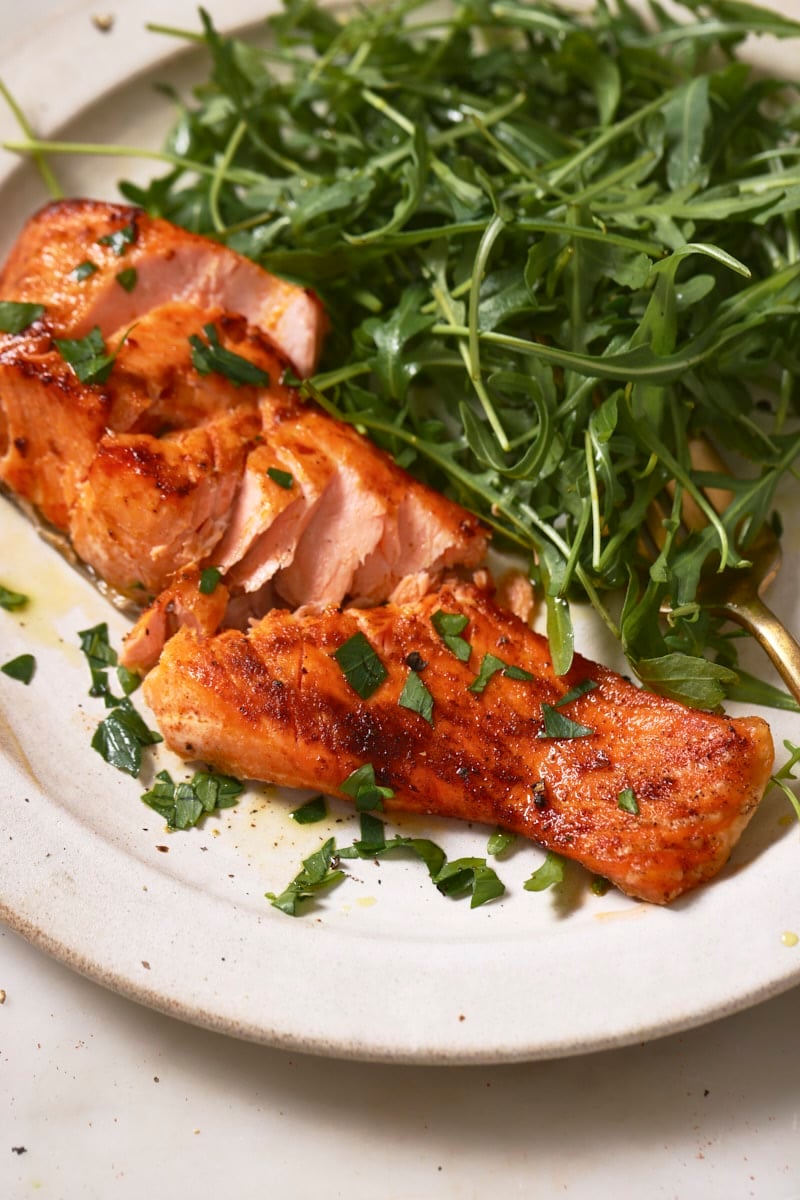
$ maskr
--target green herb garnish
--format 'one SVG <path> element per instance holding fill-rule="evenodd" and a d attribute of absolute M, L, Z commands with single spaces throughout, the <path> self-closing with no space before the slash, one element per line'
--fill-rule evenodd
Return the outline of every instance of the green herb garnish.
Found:
<path fill-rule="evenodd" d="M 469 687 L 469 690 L 475 694 L 482 694 L 490 680 L 496 673 L 500 672 L 505 676 L 516 680 L 525 681 L 530 681 L 534 677 L 524 669 L 506 663 L 494 655 L 488 653 L 483 656 L 477 677 Z"/>
<path fill-rule="evenodd" d="M 623 789 L 618 793 L 617 800 L 617 804 L 618 808 L 633 815 L 638 815 L 640 810 L 635 792 L 632 788 L 628 787 Z"/>
<path fill-rule="evenodd" d="M 350 687 L 363 699 L 368 699 L 388 676 L 387 670 L 364 634 L 359 630 L 343 643 L 332 655 L 339 665 Z"/>
<path fill-rule="evenodd" d="M 36 662 L 34 656 L 30 654 L 22 654 L 0 666 L 0 670 L 9 677 L 22 683 L 28 685 L 31 681 L 35 672 Z"/>
<path fill-rule="evenodd" d="M 525 890 L 536 892 L 542 891 L 563 882 L 565 866 L 563 858 L 558 854 L 548 851 L 544 861 L 540 866 L 523 885 Z"/>
<path fill-rule="evenodd" d="M 201 570 L 198 586 L 198 590 L 203 594 L 208 595 L 213 594 L 217 587 L 222 577 L 222 572 L 219 568 L 211 566 Z"/>
<path fill-rule="evenodd" d="M 282 893 L 266 892 L 266 898 L 270 900 L 271 904 L 290 916 L 298 916 L 298 907 L 302 902 L 312 898 L 319 892 L 336 884 L 345 878 L 345 873 L 332 865 L 336 856 L 336 844 L 334 838 L 329 838 L 316 852 L 304 860 L 302 869 Z"/>
<path fill-rule="evenodd" d="M 259 387 L 269 387 L 270 377 L 268 373 L 249 360 L 229 350 L 222 346 L 215 326 L 210 322 L 202 327 L 208 341 L 204 343 L 198 335 L 190 336 L 189 341 L 192 348 L 192 362 L 198 372 L 203 375 L 215 372 L 230 380 L 236 386 L 249 385 Z"/>
<path fill-rule="evenodd" d="M 23 332 L 43 316 L 46 310 L 43 305 L 34 303 L 7 301 L 0 301 L 0 332 L 16 335 Z"/>
<path fill-rule="evenodd" d="M 403 688 L 398 700 L 399 705 L 419 714 L 433 726 L 433 720 L 434 699 L 432 695 L 419 675 L 415 671 L 410 670 Z"/>
<path fill-rule="evenodd" d="M 495 857 L 502 854 L 513 844 L 518 840 L 518 835 L 514 833 L 499 829 L 489 836 L 487 844 L 487 854 Z"/>
<path fill-rule="evenodd" d="M 279 486 L 286 490 L 290 490 L 293 486 L 294 482 L 293 474 L 275 467 L 269 467 L 266 472 L 269 478 Z"/>
<path fill-rule="evenodd" d="M 431 622 L 444 643 L 461 662 L 468 662 L 471 652 L 471 646 L 461 635 L 469 622 L 468 616 L 458 613 L 447 613 L 442 610 L 438 610 L 431 615 Z"/>
<path fill-rule="evenodd" d="M 354 770 L 339 786 L 339 790 L 355 798 L 356 808 L 361 811 L 378 809 L 383 807 L 383 800 L 393 797 L 394 793 L 391 788 L 383 786 L 377 784 L 373 764 L 366 763 Z"/>
<path fill-rule="evenodd" d="M 119 352 L 127 336 L 122 338 L 116 350 L 109 354 L 99 326 L 95 326 L 85 337 L 78 339 L 54 339 L 54 343 L 62 358 L 72 369 L 81 382 L 99 384 L 106 382 Z"/>
<path fill-rule="evenodd" d="M 89 260 L 85 260 L 72 269 L 69 276 L 76 281 L 81 282 L 90 277 L 98 271 L 97 265 Z"/>
<path fill-rule="evenodd" d="M 564 715 L 556 708 L 546 703 L 542 703 L 543 729 L 537 733 L 537 738 L 570 739 L 591 736 L 596 731 L 591 728 L 573 721 Z"/>
<path fill-rule="evenodd" d="M 138 274 L 135 268 L 126 268 L 115 275 L 116 280 L 125 291 L 129 293 L 135 289 L 138 281 Z"/>
<path fill-rule="evenodd" d="M 312 797 L 299 807 L 293 810 L 290 815 L 295 822 L 302 825 L 316 823 L 324 819 L 327 815 L 327 806 L 323 794 Z"/>
<path fill-rule="evenodd" d="M 161 815 L 166 821 L 169 828 L 175 830 L 185 830 L 195 826 L 202 817 L 216 810 L 221 810 L 235 805 L 243 789 L 243 784 L 233 777 L 211 772 L 196 772 L 189 782 L 175 782 L 167 770 L 162 770 L 157 774 L 152 787 L 141 796 L 142 801 Z"/>
<path fill-rule="evenodd" d="M 138 236 L 137 225 L 133 221 L 120 228 L 98 239 L 99 244 L 108 246 L 117 257 L 123 256 L 131 245 L 135 243 Z"/>
<path fill-rule="evenodd" d="M 27 595 L 8 589 L 0 584 L 0 608 L 10 611 L 15 611 L 23 608 L 27 605 L 29 598 Z"/>
<path fill-rule="evenodd" d="M 598 685 L 593 681 L 588 679 L 578 684 L 567 692 L 559 701 L 557 701 L 555 707 L 561 708 L 571 703 L 583 695 L 591 691 L 596 689 Z"/>
<path fill-rule="evenodd" d="M 148 728 L 141 716 L 133 707 L 129 700 L 125 699 L 113 708 L 97 728 L 90 744 L 109 764 L 134 777 L 138 777 L 142 764 L 142 749 L 146 746 L 159 743 L 164 740 L 159 733 Z"/>

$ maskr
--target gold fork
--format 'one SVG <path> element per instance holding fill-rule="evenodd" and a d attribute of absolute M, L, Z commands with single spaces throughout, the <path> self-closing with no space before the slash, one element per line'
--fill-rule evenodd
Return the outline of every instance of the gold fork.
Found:
<path fill-rule="evenodd" d="M 778 537 L 770 526 L 764 525 L 745 553 L 750 565 L 745 568 L 728 567 L 719 573 L 704 567 L 696 597 L 698 603 L 714 615 L 724 617 L 746 629 L 764 649 L 792 695 L 800 704 L 800 644 L 761 598 L 775 578 L 781 565 L 782 553 Z M 690 441 L 690 456 L 694 468 L 727 474 L 727 467 L 714 448 L 705 438 Z M 664 520 L 669 515 L 666 507 L 657 500 L 652 503 L 646 527 L 659 550 L 663 546 L 665 537 Z M 709 522 L 691 498 L 687 496 L 682 505 L 682 524 L 689 530 L 699 531 Z M 722 512 L 732 499 L 732 493 L 720 489 L 706 489 L 706 497 L 717 512 Z M 662 608 L 667 614 L 671 609 L 668 603 Z"/>

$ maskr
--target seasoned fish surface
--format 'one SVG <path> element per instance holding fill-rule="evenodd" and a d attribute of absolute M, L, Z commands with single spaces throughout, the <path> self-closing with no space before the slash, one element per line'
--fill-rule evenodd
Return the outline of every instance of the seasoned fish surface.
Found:
<path fill-rule="evenodd" d="M 213 637 L 184 627 L 167 645 L 156 669 L 144 680 L 145 695 L 171 748 L 187 759 L 199 759 L 238 776 L 339 793 L 347 775 L 367 762 L 373 765 L 377 781 L 395 792 L 385 807 L 497 824 L 584 864 L 632 896 L 657 903 L 666 903 L 718 873 L 754 810 L 768 781 L 774 752 L 768 726 L 761 719 L 734 719 L 693 710 L 640 690 L 604 667 L 577 657 L 568 677 L 554 676 L 546 642 L 474 585 L 448 584 L 418 602 L 364 610 L 272 611 L 246 633 L 229 630 Z M 386 678 L 366 700 L 356 693 L 332 654 L 359 631 L 366 638 L 387 671 Z M 468 618 L 462 635 L 470 645 L 469 662 L 462 662 L 437 633 L 431 618 L 439 611 Z M 433 697 L 432 720 L 398 703 L 412 668 Z M 515 679 L 497 669 L 480 694 L 469 690 L 487 653 L 532 677 Z M 544 705 L 587 731 L 581 736 L 547 735 Z M 572 688 L 596 685 L 565 702 Z"/>
<path fill-rule="evenodd" d="M 275 596 L 290 604 L 339 603 L 350 595 L 370 604 L 384 600 L 409 576 L 420 576 L 420 588 L 452 564 L 476 565 L 486 552 L 486 536 L 475 517 L 417 482 L 353 428 L 339 424 L 281 383 L 288 365 L 300 376 L 314 369 L 327 322 L 320 303 L 308 290 L 275 278 L 238 254 L 130 207 L 84 200 L 51 204 L 28 222 L 0 276 L 0 299 L 43 305 L 45 313 L 21 334 L 0 334 L 0 480 L 69 537 L 78 555 L 118 592 L 141 603 L 164 590 L 178 573 L 197 565 L 215 565 L 228 577 L 238 609 L 262 613 Z M 106 378 L 81 382 L 56 343 L 79 340 L 98 329 L 114 363 Z M 255 384 L 205 363 L 196 350 L 213 334 L 221 353 L 257 370 Z M 136 637 L 138 646 L 148 644 L 148 660 L 133 664 L 144 670 L 157 658 L 157 641 Z"/>

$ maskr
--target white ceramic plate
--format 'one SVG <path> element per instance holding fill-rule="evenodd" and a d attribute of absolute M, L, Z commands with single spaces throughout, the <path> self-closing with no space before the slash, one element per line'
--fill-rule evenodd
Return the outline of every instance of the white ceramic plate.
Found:
<path fill-rule="evenodd" d="M 718 881 L 665 910 L 627 900 L 615 892 L 595 897 L 579 867 L 556 892 L 525 893 L 521 885 L 543 858 L 537 847 L 518 847 L 498 868 L 508 887 L 506 899 L 477 910 L 438 895 L 420 864 L 395 861 L 356 863 L 350 878 L 303 919 L 292 920 L 268 905 L 263 892 L 281 889 L 329 832 L 347 845 L 358 833 L 352 813 L 334 805 L 328 824 L 298 828 L 287 814 L 298 801 L 256 787 L 233 809 L 188 833 L 168 835 L 157 816 L 138 801 L 142 786 L 108 767 L 88 746 L 103 709 L 87 695 L 89 674 L 78 648 L 77 631 L 106 619 L 117 645 L 127 622 L 43 543 L 16 510 L 0 500 L 0 579 L 33 597 L 24 613 L 0 613 L 2 661 L 28 650 L 37 655 L 37 675 L 28 689 L 0 675 L 0 908 L 9 924 L 64 961 L 108 986 L 177 1017 L 254 1040 L 321 1053 L 370 1059 L 456 1063 L 541 1058 L 645 1040 L 738 1010 L 800 981 L 800 948 L 786 945 L 785 932 L 800 931 L 800 835 L 783 798 L 768 797 Z M 158 146 L 171 118 L 168 105 L 151 90 L 155 78 L 181 83 L 197 67 L 170 59 L 176 44 L 143 32 L 146 19 L 196 28 L 194 5 L 187 0 L 118 3 L 103 6 L 117 18 L 111 33 L 99 33 L 90 20 L 95 4 L 79 3 L 49 27 L 47 40 L 19 44 L 3 65 L 3 76 L 41 133 Z M 0 161 L 3 242 L 10 244 L 26 216 L 46 198 L 35 174 L 5 153 Z M 147 176 L 148 164 L 102 159 L 55 164 L 70 191 L 114 198 L 117 177 Z M 485 853 L 487 829 L 407 819 L 399 827 L 436 837 L 451 856 Z M 800 557 L 800 526 L 789 537 L 788 562 L 771 596 L 778 611 L 800 625 L 793 577 Z M 223 29 L 245 24 L 264 14 L 264 0 L 222 0 L 209 6 Z M 580 649 L 621 668 L 588 614 L 578 614 Z M 777 741 L 800 734 L 798 719 L 769 713 Z M 12 119 L 1 112 L 0 136 L 17 136 Z M 180 765 L 165 754 L 156 762 L 180 775 Z"/>

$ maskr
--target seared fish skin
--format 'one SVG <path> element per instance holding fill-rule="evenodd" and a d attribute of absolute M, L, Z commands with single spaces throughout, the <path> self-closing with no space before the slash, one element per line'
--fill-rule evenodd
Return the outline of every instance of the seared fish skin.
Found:
<path fill-rule="evenodd" d="M 171 639 L 143 689 L 169 746 L 184 758 L 204 761 L 235 775 L 342 795 L 341 784 L 357 767 L 371 763 L 378 783 L 395 791 L 385 807 L 497 824 L 585 865 L 631 896 L 663 905 L 718 873 L 756 807 L 772 770 L 773 748 L 768 726 L 759 718 L 735 719 L 694 710 L 641 690 L 608 669 L 578 657 L 567 677 L 554 676 L 547 643 L 475 585 L 447 583 L 418 602 L 374 608 L 270 613 L 244 633 L 232 629 L 212 637 L 184 627 Z M 358 631 L 365 635 L 386 669 L 386 678 L 366 700 L 355 692 L 332 654 Z M 458 660 L 430 621 L 437 611 L 461 614 L 469 619 L 462 635 L 472 647 L 468 663 Z M 545 736 L 543 703 L 554 709 L 572 688 L 591 680 L 596 686 L 555 710 L 591 732 L 584 736 Z M 397 703 L 413 668 L 434 698 L 432 720 Z M 469 691 L 486 653 L 532 675 L 518 680 L 497 671 L 479 695 Z M 633 792 L 636 812 L 626 811 L 619 799 Z"/>

